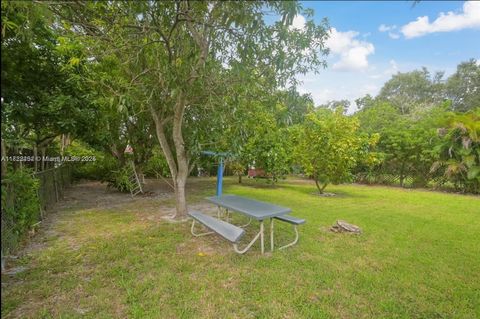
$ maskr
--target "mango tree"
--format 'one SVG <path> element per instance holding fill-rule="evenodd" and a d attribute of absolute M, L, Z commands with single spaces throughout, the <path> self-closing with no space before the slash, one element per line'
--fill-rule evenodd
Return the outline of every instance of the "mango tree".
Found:
<path fill-rule="evenodd" d="M 281 87 L 286 87 L 296 84 L 295 75 L 317 69 L 326 64 L 322 57 L 327 52 L 323 46 L 328 34 L 326 20 L 317 25 L 312 21 L 312 11 L 302 10 L 298 2 L 218 2 L 180 1 L 170 2 L 152 1 L 116 2 L 92 2 L 52 3 L 49 8 L 56 14 L 58 22 L 70 36 L 80 38 L 89 46 L 91 55 L 98 61 L 113 55 L 122 61 L 123 74 L 129 81 L 130 96 L 137 96 L 136 103 L 149 112 L 155 124 L 156 134 L 169 166 L 176 194 L 176 218 L 183 218 L 186 214 L 185 187 L 187 178 L 202 147 L 197 141 L 207 142 L 208 137 L 214 141 L 219 136 L 213 133 L 221 130 L 214 128 L 223 122 L 217 118 L 230 115 L 232 105 L 224 103 L 232 87 L 238 88 L 242 85 L 247 88 L 263 83 L 262 92 L 266 95 Z M 304 14 L 308 20 L 302 28 L 291 28 L 293 20 L 297 14 Z M 248 94 L 249 90 L 245 89 L 235 94 Z M 276 21 L 271 20 L 271 13 Z"/>

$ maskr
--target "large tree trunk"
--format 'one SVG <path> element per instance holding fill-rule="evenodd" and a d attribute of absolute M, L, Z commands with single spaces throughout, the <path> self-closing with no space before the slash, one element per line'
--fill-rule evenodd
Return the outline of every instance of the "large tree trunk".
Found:
<path fill-rule="evenodd" d="M 176 218 L 180 219 L 185 217 L 187 213 L 186 192 L 186 186 L 187 178 L 188 174 L 183 174 L 185 173 L 180 174 L 180 172 L 176 177 L 174 185 L 175 187 L 176 209 L 176 213 L 175 218 Z"/>
<path fill-rule="evenodd" d="M 172 130 L 174 146 L 176 152 L 177 174 L 176 178 L 177 182 L 177 211 L 176 218 L 181 219 L 187 216 L 187 210 L 185 194 L 185 187 L 189 171 L 189 165 L 182 133 L 183 118 L 186 102 L 184 95 L 181 92 L 176 102 L 173 120 L 173 130 Z"/>
<path fill-rule="evenodd" d="M 182 133 L 183 116 L 186 103 L 183 93 L 180 93 L 175 105 L 174 116 L 161 119 L 159 115 L 153 108 L 151 111 L 155 124 L 157 136 L 159 142 L 167 161 L 174 183 L 176 202 L 176 214 L 172 217 L 176 219 L 181 219 L 185 218 L 187 214 L 186 193 L 186 189 L 185 188 L 189 172 L 189 162 L 186 151 Z M 165 126 L 169 121 L 173 121 L 172 137 L 173 141 L 173 146 L 175 150 L 175 157 L 165 134 Z"/>

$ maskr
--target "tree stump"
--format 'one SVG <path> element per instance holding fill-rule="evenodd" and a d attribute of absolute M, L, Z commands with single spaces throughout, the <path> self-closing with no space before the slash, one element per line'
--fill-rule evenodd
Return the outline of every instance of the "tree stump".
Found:
<path fill-rule="evenodd" d="M 337 220 L 336 224 L 335 224 L 329 229 L 333 232 L 341 233 L 342 232 L 348 232 L 352 233 L 359 234 L 362 232 L 360 228 L 361 227 L 355 226 L 357 225 L 350 224 L 345 221 L 341 220 Z"/>

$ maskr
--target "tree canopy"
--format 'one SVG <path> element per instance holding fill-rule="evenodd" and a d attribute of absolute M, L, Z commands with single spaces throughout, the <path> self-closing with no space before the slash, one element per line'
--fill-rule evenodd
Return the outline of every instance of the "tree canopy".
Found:
<path fill-rule="evenodd" d="M 110 85 L 116 99 L 127 101 L 141 112 L 149 112 L 154 123 L 157 137 L 165 156 L 173 178 L 177 197 L 177 216 L 184 216 L 186 212 L 185 195 L 185 182 L 203 145 L 216 142 L 229 122 L 225 115 L 247 105 L 237 105 L 234 100 L 251 101 L 273 93 L 280 88 L 296 86 L 295 74 L 316 70 L 326 64 L 323 58 L 327 51 L 324 46 L 328 33 L 328 27 L 325 21 L 318 25 L 313 22 L 311 12 L 303 10 L 297 2 L 241 2 L 211 2 L 179 1 L 175 2 L 100 2 L 52 3 L 49 7 L 53 12 L 66 37 L 82 41 L 87 46 L 85 59 L 93 58 L 94 64 L 113 60 L 119 73 L 115 78 L 115 85 Z M 309 18 L 303 29 L 291 28 L 293 18 L 301 12 Z M 274 23 L 266 20 L 268 14 L 279 18 Z"/>

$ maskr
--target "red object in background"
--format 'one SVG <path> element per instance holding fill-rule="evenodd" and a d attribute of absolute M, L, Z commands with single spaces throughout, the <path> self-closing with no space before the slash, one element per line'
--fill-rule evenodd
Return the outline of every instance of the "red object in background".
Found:
<path fill-rule="evenodd" d="M 133 148 L 129 145 L 127 145 L 124 151 L 125 154 L 133 154 Z"/>
<path fill-rule="evenodd" d="M 264 170 L 260 168 L 249 168 L 248 171 L 248 177 L 254 178 L 255 177 L 265 177 L 266 175 Z"/>

